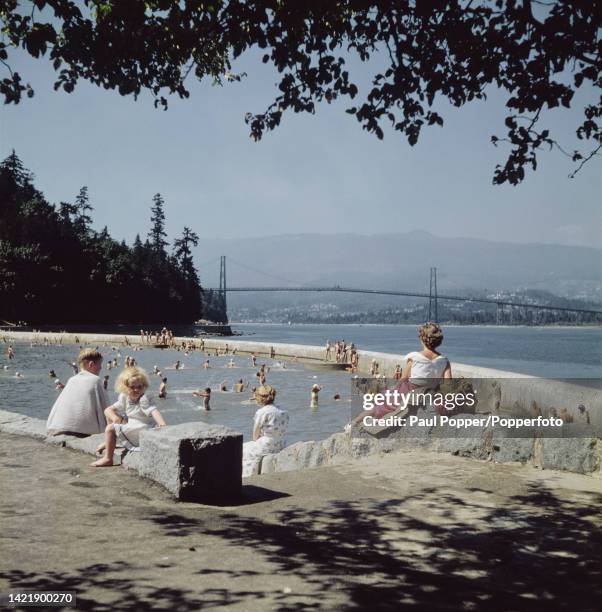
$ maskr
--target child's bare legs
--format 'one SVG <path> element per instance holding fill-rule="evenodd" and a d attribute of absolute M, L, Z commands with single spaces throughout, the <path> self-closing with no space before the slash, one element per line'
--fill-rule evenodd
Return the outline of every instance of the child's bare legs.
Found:
<path fill-rule="evenodd" d="M 113 457 L 116 445 L 116 436 L 113 424 L 108 424 L 105 430 L 105 441 L 104 446 L 105 453 L 102 458 L 90 464 L 93 467 L 104 467 L 113 465 Z"/>

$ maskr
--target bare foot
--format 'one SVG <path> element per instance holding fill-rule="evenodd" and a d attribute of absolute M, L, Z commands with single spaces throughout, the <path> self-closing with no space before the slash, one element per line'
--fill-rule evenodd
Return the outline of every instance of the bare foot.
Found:
<path fill-rule="evenodd" d="M 96 453 L 99 454 L 101 454 L 104 450 L 106 447 L 106 443 L 102 442 L 96 449 Z"/>
<path fill-rule="evenodd" d="M 91 467 L 106 467 L 113 466 L 113 461 L 105 458 L 102 458 L 90 464 Z"/>

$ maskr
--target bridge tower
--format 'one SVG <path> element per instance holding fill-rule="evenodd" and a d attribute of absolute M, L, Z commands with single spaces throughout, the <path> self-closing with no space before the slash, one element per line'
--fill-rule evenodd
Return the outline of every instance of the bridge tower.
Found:
<path fill-rule="evenodd" d="M 219 290 L 219 294 L 221 298 L 225 312 L 227 312 L 227 308 L 226 295 L 227 291 L 226 286 L 226 256 L 223 254 L 220 258 L 220 269 Z"/>
<path fill-rule="evenodd" d="M 427 320 L 432 322 L 438 323 L 438 310 L 437 287 L 437 267 L 430 267 L 430 280 L 429 297 L 428 316 Z"/>

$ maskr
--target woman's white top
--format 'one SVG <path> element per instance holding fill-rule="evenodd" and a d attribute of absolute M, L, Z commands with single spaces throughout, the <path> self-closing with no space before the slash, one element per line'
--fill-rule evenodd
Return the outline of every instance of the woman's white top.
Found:
<path fill-rule="evenodd" d="M 285 436 L 289 419 L 289 415 L 274 404 L 268 404 L 258 409 L 255 414 L 254 419 L 254 428 L 259 427 L 261 436 L 256 440 L 247 442 L 243 444 L 243 452 L 242 475 L 245 477 L 258 473 L 262 459 L 265 455 L 278 452 L 284 448 L 285 440 Z"/>
<path fill-rule="evenodd" d="M 441 379 L 445 370 L 449 364 L 448 358 L 444 355 L 440 355 L 433 359 L 429 359 L 419 352 L 412 352 L 406 355 L 406 359 L 412 360 L 412 364 L 409 381 L 413 384 L 420 386 L 427 386 L 433 382 L 428 379 Z"/>
<path fill-rule="evenodd" d="M 254 418 L 254 429 L 259 427 L 262 437 L 266 437 L 277 443 L 284 440 L 290 415 L 273 404 L 269 404 L 259 408 L 256 412 Z"/>

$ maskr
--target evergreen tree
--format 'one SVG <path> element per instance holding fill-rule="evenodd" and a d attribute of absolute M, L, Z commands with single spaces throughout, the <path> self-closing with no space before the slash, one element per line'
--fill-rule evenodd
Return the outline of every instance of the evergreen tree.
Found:
<path fill-rule="evenodd" d="M 154 252 L 162 258 L 162 259 L 166 257 L 166 248 L 168 243 L 165 239 L 167 235 L 165 229 L 164 200 L 158 192 L 153 198 L 153 205 L 151 208 L 151 228 L 149 232 L 149 238 L 150 244 Z"/>
<path fill-rule="evenodd" d="M 32 173 L 24 167 L 20 159 L 17 155 L 14 149 L 13 149 L 10 155 L 0 164 L 0 168 L 7 171 L 7 172 L 12 178 L 16 186 L 21 189 L 32 186 L 34 177 Z"/>
<path fill-rule="evenodd" d="M 174 240 L 174 255 L 176 258 L 185 277 L 190 280 L 194 279 L 198 283 L 198 276 L 194 266 L 191 248 L 192 246 L 197 247 L 199 239 L 198 235 L 187 227 L 184 227 L 182 238 Z"/>
<path fill-rule="evenodd" d="M 189 228 L 184 226 L 182 237 L 174 241 L 174 256 L 182 276 L 183 284 L 183 292 L 185 299 L 186 309 L 186 313 L 192 320 L 196 320 L 202 316 L 202 299 L 200 281 L 196 270 L 194 266 L 191 247 L 198 247 L 198 235 Z"/>
<path fill-rule="evenodd" d="M 93 209 L 89 202 L 88 190 L 87 186 L 83 186 L 80 190 L 76 198 L 74 207 L 75 213 L 75 224 L 77 229 L 80 233 L 83 236 L 87 235 L 91 228 L 92 219 L 89 214 Z"/>

